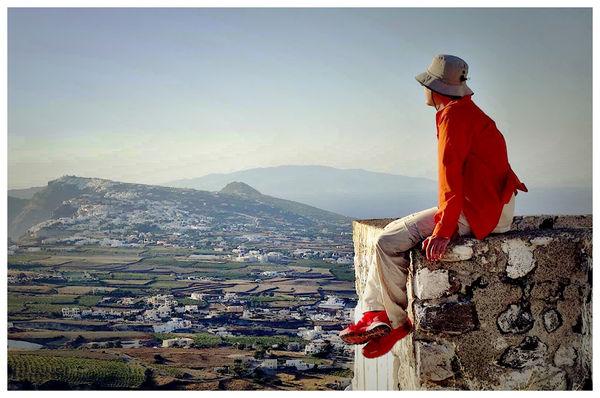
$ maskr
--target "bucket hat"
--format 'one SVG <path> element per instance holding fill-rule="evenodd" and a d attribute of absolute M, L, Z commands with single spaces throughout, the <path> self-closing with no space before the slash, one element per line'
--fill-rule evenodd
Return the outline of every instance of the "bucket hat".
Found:
<path fill-rule="evenodd" d="M 425 72 L 419 74 L 414 78 L 422 85 L 434 91 L 444 95 L 461 97 L 473 94 L 473 92 L 466 84 L 468 69 L 468 64 L 463 60 L 456 56 L 445 54 L 441 54 L 434 57 L 431 64 Z"/>

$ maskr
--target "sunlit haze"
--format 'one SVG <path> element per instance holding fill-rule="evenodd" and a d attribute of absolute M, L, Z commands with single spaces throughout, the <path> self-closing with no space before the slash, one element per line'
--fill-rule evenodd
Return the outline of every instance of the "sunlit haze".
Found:
<path fill-rule="evenodd" d="M 258 167 L 294 164 L 352 168 L 437 179 L 435 109 L 425 106 L 422 88 L 413 77 L 426 68 L 437 53 L 457 54 L 469 63 L 474 102 L 493 118 L 506 138 L 511 166 L 528 186 L 592 186 L 592 9 L 110 9 L 9 9 L 8 61 L 9 69 L 8 188 L 38 186 L 65 174 L 144 183 L 154 183 Z"/>

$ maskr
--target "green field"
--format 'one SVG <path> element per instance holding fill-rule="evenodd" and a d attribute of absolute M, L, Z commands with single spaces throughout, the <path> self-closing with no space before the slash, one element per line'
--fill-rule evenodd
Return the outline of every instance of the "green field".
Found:
<path fill-rule="evenodd" d="M 46 355 L 27 354 L 8 352 L 8 378 L 12 381 L 29 382 L 36 386 L 52 381 L 69 384 L 70 388 L 85 385 L 97 388 L 116 388 L 120 389 L 137 388 L 144 382 L 144 368 L 138 365 L 130 365 L 120 361 L 73 357 L 66 357 Z"/>
<path fill-rule="evenodd" d="M 286 344 L 290 342 L 299 342 L 303 341 L 300 337 L 282 336 L 226 336 L 222 337 L 209 333 L 196 333 L 193 337 L 196 346 L 200 348 L 213 347 L 221 345 L 233 345 L 242 344 L 246 346 L 251 346 L 256 344 L 264 348 L 268 348 L 275 344 Z M 177 335 L 171 334 L 169 338 Z"/>
<path fill-rule="evenodd" d="M 313 268 L 321 268 L 328 269 L 338 280 L 354 282 L 355 278 L 354 267 L 351 265 L 342 265 L 334 264 L 318 260 L 306 259 L 302 259 L 289 264 L 291 266 L 299 266 Z"/>
<path fill-rule="evenodd" d="M 31 294 L 23 294 L 15 292 L 8 293 L 8 313 L 13 314 L 17 313 L 22 314 L 50 314 L 61 315 L 63 307 L 67 306 L 90 307 L 96 305 L 103 296 L 91 295 L 49 294 L 51 295 Z"/>

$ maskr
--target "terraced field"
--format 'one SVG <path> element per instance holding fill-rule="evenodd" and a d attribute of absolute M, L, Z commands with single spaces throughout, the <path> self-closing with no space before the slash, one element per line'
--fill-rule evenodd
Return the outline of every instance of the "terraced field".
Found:
<path fill-rule="evenodd" d="M 104 388 L 127 389 L 137 388 L 144 382 L 144 368 L 138 365 L 130 365 L 122 361 L 60 356 L 28 354 L 9 352 L 8 357 L 8 376 L 10 381 L 27 381 L 35 385 L 39 385 L 52 381 L 66 383 L 70 386 L 77 386 L 88 385 L 93 386 L 98 385 Z"/>
<path fill-rule="evenodd" d="M 10 389 L 47 388 L 82 389 L 140 389 L 153 382 L 161 388 L 216 389 L 230 387 L 244 387 L 239 376 L 233 373 L 239 357 L 249 357 L 276 344 L 284 346 L 301 338 L 294 336 L 285 338 L 270 334 L 271 321 L 257 320 L 254 325 L 243 319 L 233 327 L 235 336 L 219 336 L 205 331 L 228 320 L 213 319 L 202 322 L 193 334 L 171 334 L 170 337 L 192 337 L 196 347 L 191 349 L 161 347 L 161 339 L 152 333 L 152 322 L 126 316 L 116 321 L 112 317 L 89 319 L 68 319 L 63 317 L 62 309 L 75 307 L 102 311 L 126 309 L 142 310 L 146 304 L 144 298 L 158 294 L 173 294 L 181 305 L 197 304 L 218 313 L 224 311 L 227 303 L 197 301 L 190 298 L 190 293 L 220 294 L 235 292 L 244 297 L 252 308 L 293 309 L 299 306 L 313 305 L 332 291 L 341 296 L 354 294 L 354 283 L 347 278 L 338 278 L 338 272 L 346 272 L 349 267 L 317 260 L 299 260 L 289 264 L 219 262 L 187 257 L 191 254 L 213 254 L 209 251 L 165 248 L 134 249 L 77 247 L 69 251 L 49 248 L 40 253 L 30 252 L 8 256 L 8 273 L 10 280 L 7 295 L 8 303 L 9 339 L 39 344 L 44 348 L 27 351 L 21 346 L 11 346 L 8 357 Z M 294 389 L 307 381 L 306 377 L 278 385 L 260 384 L 249 375 L 245 386 L 255 388 Z M 259 274 L 265 271 L 296 271 L 293 276 Z M 124 304 L 124 298 L 133 298 L 133 304 Z M 297 352 L 299 358 L 305 358 L 304 352 Z M 145 375 L 148 368 L 154 374 Z"/>

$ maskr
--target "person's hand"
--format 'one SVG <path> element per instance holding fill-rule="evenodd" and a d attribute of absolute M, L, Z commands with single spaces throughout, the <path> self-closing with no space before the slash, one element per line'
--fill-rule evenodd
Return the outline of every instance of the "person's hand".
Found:
<path fill-rule="evenodd" d="M 438 260 L 443 256 L 450 241 L 450 239 L 448 238 L 433 236 L 433 235 L 428 237 L 423 241 L 421 249 L 425 251 L 427 260 L 432 261 Z"/>

